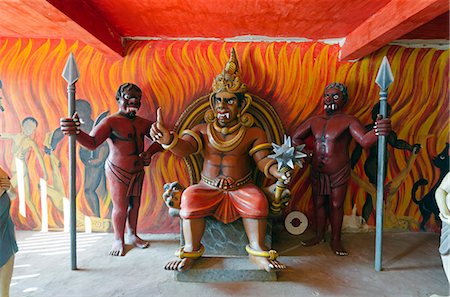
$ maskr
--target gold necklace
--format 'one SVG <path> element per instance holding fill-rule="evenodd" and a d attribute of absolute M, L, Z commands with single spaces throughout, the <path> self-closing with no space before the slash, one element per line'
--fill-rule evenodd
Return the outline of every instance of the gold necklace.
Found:
<path fill-rule="evenodd" d="M 209 141 L 214 148 L 220 151 L 224 152 L 228 152 L 234 150 L 242 141 L 245 135 L 247 130 L 244 126 L 240 125 L 240 128 L 237 134 L 231 139 L 227 141 L 223 141 L 219 139 L 215 133 L 214 129 L 211 129 L 211 124 L 210 122 L 207 126 L 207 134 Z"/>
<path fill-rule="evenodd" d="M 230 134 L 234 132 L 241 127 L 241 123 L 237 123 L 237 124 L 230 128 L 226 127 L 222 127 L 218 126 L 217 121 L 214 121 L 213 126 L 216 131 L 225 135 Z"/>

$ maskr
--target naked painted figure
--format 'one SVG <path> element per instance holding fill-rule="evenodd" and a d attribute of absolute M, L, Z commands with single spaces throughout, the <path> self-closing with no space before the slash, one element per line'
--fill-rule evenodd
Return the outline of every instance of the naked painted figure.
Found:
<path fill-rule="evenodd" d="M 238 62 L 233 48 L 224 70 L 214 80 L 210 97 L 210 109 L 205 116 L 206 123 L 198 124 L 190 130 L 184 130 L 179 136 L 165 127 L 160 108 L 158 111 L 157 122 L 152 125 L 151 134 L 152 138 L 176 155 L 181 157 L 202 152 L 204 159 L 200 183 L 190 186 L 182 193 L 180 216 L 183 220 L 183 233 L 186 244 L 177 252 L 178 258 L 165 265 L 166 270 L 184 271 L 190 268 L 196 260 L 201 257 L 204 251 L 201 241 L 205 227 L 205 217 L 213 216 L 226 224 L 242 217 L 246 234 L 249 240 L 246 250 L 249 254 L 250 260 L 260 268 L 268 271 L 281 270 L 287 267 L 276 260 L 278 253 L 274 250 L 269 250 L 264 244 L 268 212 L 268 201 L 262 190 L 251 182 L 252 160 L 269 177 L 282 178 L 289 183 L 291 171 L 286 172 L 283 177 L 277 170 L 276 160 L 266 157 L 270 154 L 272 146 L 268 143 L 265 131 L 253 125 L 253 117 L 246 112 L 253 98 L 247 93 L 247 86 L 241 80 Z"/>
<path fill-rule="evenodd" d="M 363 148 L 368 148 L 377 142 L 377 135 L 387 135 L 391 130 L 390 119 L 378 116 L 373 129 L 367 132 L 362 124 L 356 117 L 344 113 L 343 109 L 348 100 L 348 94 L 346 86 L 340 83 L 332 83 L 325 88 L 323 99 L 325 114 L 311 117 L 304 122 L 297 128 L 293 138 L 295 144 L 302 144 L 307 137 L 312 136 L 314 145 L 313 149 L 311 179 L 313 194 L 314 211 L 316 226 L 316 236 L 308 242 L 303 244 L 307 246 L 323 242 L 326 229 L 327 216 L 331 225 L 331 234 L 330 247 L 336 255 L 344 256 L 348 254 L 341 244 L 341 231 L 344 213 L 343 206 L 350 177 L 349 145 L 353 137 Z"/>
<path fill-rule="evenodd" d="M 130 83 L 120 85 L 116 95 L 116 99 L 119 106 L 118 112 L 104 118 L 88 135 L 80 129 L 80 122 L 77 114 L 72 118 L 61 118 L 61 129 L 65 135 L 76 134 L 76 140 L 85 148 L 93 150 L 100 146 L 106 140 L 110 150 L 105 166 L 113 206 L 112 215 L 114 234 L 114 240 L 109 254 L 113 256 L 120 256 L 124 255 L 125 240 L 124 236 L 126 224 L 128 221 L 128 237 L 131 244 L 140 248 L 145 248 L 149 246 L 148 242 L 141 239 L 137 234 L 137 226 L 142 187 L 144 178 L 144 166 L 149 166 L 152 155 L 161 150 L 160 144 L 154 143 L 144 152 L 144 138 L 149 136 L 150 129 L 152 122 L 136 115 L 141 105 L 142 91 L 138 86 Z"/>

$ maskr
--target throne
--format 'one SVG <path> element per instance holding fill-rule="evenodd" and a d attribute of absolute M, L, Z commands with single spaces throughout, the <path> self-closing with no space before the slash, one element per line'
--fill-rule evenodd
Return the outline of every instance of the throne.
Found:
<path fill-rule="evenodd" d="M 247 256 L 245 246 L 249 243 L 243 225 L 241 218 L 231 223 L 225 224 L 212 217 L 207 217 L 205 220 L 205 231 L 202 239 L 202 243 L 205 247 L 205 252 L 204 256 L 225 257 L 230 257 Z M 252 98 L 252 103 L 246 112 L 251 114 L 254 118 L 254 124 L 266 131 L 268 142 L 271 143 L 281 144 L 285 131 L 281 121 L 279 117 L 271 105 L 266 101 L 255 95 L 249 94 Z M 187 107 L 175 124 L 174 131 L 179 134 L 186 129 L 190 129 L 194 126 L 204 122 L 204 116 L 206 111 L 210 110 L 209 99 L 209 94 L 199 98 Z M 186 164 L 189 172 L 190 185 L 200 182 L 203 157 L 200 153 L 183 158 Z M 252 174 L 253 183 L 262 188 L 267 185 L 266 177 L 255 165 Z M 272 244 L 272 225 L 271 220 L 268 220 L 265 244 L 270 248 Z M 182 223 L 180 222 L 181 235 L 180 238 L 181 245 L 185 245 L 182 230 Z M 168 213 L 173 216 L 178 214 L 171 209 Z"/>

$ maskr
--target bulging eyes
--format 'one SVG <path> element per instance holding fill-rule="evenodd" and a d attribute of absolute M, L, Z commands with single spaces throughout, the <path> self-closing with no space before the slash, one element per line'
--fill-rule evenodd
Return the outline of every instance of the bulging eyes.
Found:
<path fill-rule="evenodd" d="M 223 102 L 227 104 L 228 105 L 232 105 L 236 103 L 236 99 L 234 98 L 226 99 L 216 98 L 215 102 L 218 103 Z"/>
<path fill-rule="evenodd" d="M 332 98 L 335 100 L 337 100 L 339 97 L 339 95 L 335 94 L 335 96 L 334 94 Z"/>

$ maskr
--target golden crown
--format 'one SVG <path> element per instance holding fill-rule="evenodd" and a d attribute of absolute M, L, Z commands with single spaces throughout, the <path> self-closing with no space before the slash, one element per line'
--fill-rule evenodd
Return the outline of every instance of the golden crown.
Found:
<path fill-rule="evenodd" d="M 226 64 L 222 72 L 218 75 L 216 77 L 213 82 L 212 87 L 213 93 L 225 92 L 234 93 L 247 93 L 247 85 L 241 81 L 241 76 L 239 70 L 239 65 L 234 48 L 232 47 L 229 60 Z"/>

